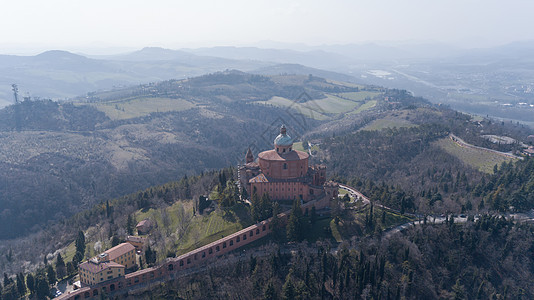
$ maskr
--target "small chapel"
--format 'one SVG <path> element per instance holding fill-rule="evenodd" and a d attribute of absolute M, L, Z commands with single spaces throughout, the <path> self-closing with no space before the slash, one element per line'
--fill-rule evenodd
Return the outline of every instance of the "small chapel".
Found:
<path fill-rule="evenodd" d="M 249 147 L 245 157 L 245 164 L 238 167 L 240 187 L 245 189 L 249 195 L 256 193 L 261 196 L 265 193 L 269 195 L 271 200 L 280 201 L 298 199 L 305 203 L 309 201 L 323 198 L 326 196 L 333 197 L 337 197 L 337 189 L 332 186 L 333 182 L 326 182 L 326 167 L 323 165 L 309 165 L 309 161 L 310 155 L 305 152 L 293 149 L 293 140 L 287 133 L 287 128 L 282 124 L 279 135 L 274 140 L 274 148 L 263 152 L 259 153 L 257 159 L 255 159 Z"/>

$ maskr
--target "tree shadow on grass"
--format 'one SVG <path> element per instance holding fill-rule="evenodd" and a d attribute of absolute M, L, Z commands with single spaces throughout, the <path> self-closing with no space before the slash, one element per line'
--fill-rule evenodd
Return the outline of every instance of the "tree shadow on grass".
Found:
<path fill-rule="evenodd" d="M 250 211 L 247 204 L 242 203 L 238 203 L 230 207 L 224 209 L 223 220 L 234 223 L 238 223 L 244 228 L 254 224 L 250 215 Z"/>

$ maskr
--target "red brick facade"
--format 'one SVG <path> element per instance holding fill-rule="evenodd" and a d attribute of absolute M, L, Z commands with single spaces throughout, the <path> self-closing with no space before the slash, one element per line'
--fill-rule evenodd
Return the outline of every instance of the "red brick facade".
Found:
<path fill-rule="evenodd" d="M 246 164 L 239 167 L 239 173 L 240 187 L 246 189 L 249 195 L 255 192 L 260 196 L 267 192 L 272 200 L 292 200 L 299 199 L 305 202 L 320 198 L 325 195 L 323 185 L 326 181 L 326 168 L 321 165 L 309 166 L 309 154 L 305 152 L 293 149 L 293 141 L 289 135 L 287 135 L 286 129 L 283 125 L 279 133 L 274 142 L 274 149 L 265 151 L 258 154 L 257 162 L 255 162 L 250 149 L 246 152 Z"/>

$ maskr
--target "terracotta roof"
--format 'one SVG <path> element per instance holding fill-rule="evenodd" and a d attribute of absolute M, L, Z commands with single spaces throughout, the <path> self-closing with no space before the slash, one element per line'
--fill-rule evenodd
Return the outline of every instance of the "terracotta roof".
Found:
<path fill-rule="evenodd" d="M 284 179 L 268 177 L 266 176 L 262 173 L 260 173 L 260 174 L 254 177 L 249 180 L 249 183 L 258 183 L 262 182 L 266 183 L 267 182 L 297 182 L 308 183 L 312 180 L 310 176 L 305 176 L 293 178 L 282 178 Z"/>
<path fill-rule="evenodd" d="M 301 160 L 305 159 L 309 157 L 308 153 L 296 150 L 284 153 L 278 153 L 274 150 L 270 150 L 259 153 L 258 156 L 261 159 L 273 161 L 294 161 Z"/>
<path fill-rule="evenodd" d="M 157 268 L 151 267 L 149 268 L 148 268 L 136 271 L 125 275 L 125 277 L 126 279 L 135 277 L 142 274 L 149 273 L 155 271 L 157 271 Z"/>
<path fill-rule="evenodd" d="M 137 236 L 127 236 L 126 241 L 136 242 L 140 242 L 144 243 L 146 240 L 145 238 Z"/>
<path fill-rule="evenodd" d="M 141 226 L 145 226 L 145 225 L 149 226 L 151 225 L 151 221 L 149 219 L 145 219 L 141 221 L 135 226 L 137 227 Z"/>
<path fill-rule="evenodd" d="M 266 176 L 262 173 L 258 175 L 257 176 L 250 179 L 249 182 L 250 183 L 266 182 L 270 182 L 269 181 Z"/>
<path fill-rule="evenodd" d="M 132 245 L 128 243 L 122 243 L 104 252 L 108 254 L 109 256 L 109 260 L 114 260 L 120 256 L 130 251 L 135 251 L 135 247 Z"/>
<path fill-rule="evenodd" d="M 82 269 L 86 270 L 92 273 L 97 273 L 101 271 L 106 269 L 115 267 L 116 268 L 126 268 L 123 265 L 116 263 L 112 261 L 96 263 L 91 260 L 89 260 L 79 265 L 79 268 Z"/>

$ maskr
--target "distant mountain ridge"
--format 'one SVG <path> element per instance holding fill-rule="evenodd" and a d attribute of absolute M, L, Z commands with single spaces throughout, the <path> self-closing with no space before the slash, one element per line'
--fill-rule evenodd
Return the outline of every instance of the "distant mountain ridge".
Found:
<path fill-rule="evenodd" d="M 476 49 L 464 49 L 434 42 L 376 43 L 313 46 L 291 45 L 299 50 L 277 48 L 285 45 L 271 43 L 270 48 L 231 46 L 174 50 L 155 47 L 147 47 L 137 51 L 113 55 L 97 56 L 78 55 L 58 50 L 48 51 L 35 56 L 0 55 L 0 108 L 13 102 L 12 83 L 19 84 L 20 95 L 60 100 L 85 95 L 90 92 L 101 91 L 164 80 L 189 78 L 209 73 L 231 69 L 262 74 L 309 74 L 331 79 L 409 90 L 416 95 L 425 97 L 436 103 L 445 103 L 460 111 L 534 124 L 533 112 L 524 110 L 534 108 L 534 72 L 533 41 L 523 41 L 495 47 Z"/>

